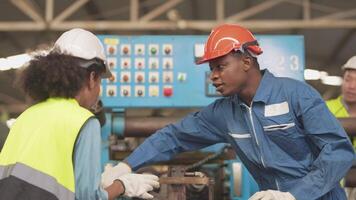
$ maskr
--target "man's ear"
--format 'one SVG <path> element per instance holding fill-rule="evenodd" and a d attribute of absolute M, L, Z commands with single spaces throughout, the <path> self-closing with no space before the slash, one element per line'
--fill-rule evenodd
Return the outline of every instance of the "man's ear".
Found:
<path fill-rule="evenodd" d="M 252 59 L 250 57 L 246 56 L 242 56 L 242 59 L 241 60 L 243 64 L 243 67 L 244 71 L 248 71 L 252 66 Z"/>

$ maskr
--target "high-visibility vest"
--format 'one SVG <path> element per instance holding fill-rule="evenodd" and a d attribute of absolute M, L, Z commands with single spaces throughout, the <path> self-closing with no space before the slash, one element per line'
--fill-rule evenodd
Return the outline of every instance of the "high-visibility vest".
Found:
<path fill-rule="evenodd" d="M 73 161 L 73 154 L 75 143 L 81 128 L 88 119 L 94 115 L 91 112 L 80 106 L 75 99 L 51 98 L 43 102 L 34 105 L 29 108 L 20 115 L 11 129 L 0 156 L 0 181 L 5 179 L 14 178 L 18 180 L 24 181 L 29 184 L 40 188 L 54 195 L 58 199 L 74 199 L 75 189 L 75 181 Z"/>
<path fill-rule="evenodd" d="M 349 116 L 348 112 L 342 101 L 342 96 L 339 96 L 338 98 L 326 101 L 327 106 L 331 112 L 332 113 L 333 113 L 335 117 L 340 118 L 350 117 Z M 356 149 L 356 138 L 353 138 L 353 144 Z"/>

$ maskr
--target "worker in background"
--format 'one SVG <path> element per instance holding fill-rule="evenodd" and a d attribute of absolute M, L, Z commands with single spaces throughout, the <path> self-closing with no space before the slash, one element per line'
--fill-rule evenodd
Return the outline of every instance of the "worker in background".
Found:
<path fill-rule="evenodd" d="M 335 117 L 340 118 L 352 117 L 356 117 L 356 56 L 352 56 L 342 67 L 343 73 L 343 81 L 341 89 L 342 93 L 339 97 L 335 99 L 329 100 L 326 103 L 328 107 Z M 349 199 L 356 199 L 356 188 L 346 188 L 346 190 L 349 195 Z M 356 150 L 356 138 L 350 138 L 353 142 L 354 147 Z"/>
<path fill-rule="evenodd" d="M 343 81 L 341 89 L 342 93 L 339 97 L 335 99 L 329 100 L 326 102 L 328 107 L 335 117 L 339 118 L 352 117 L 356 117 L 356 56 L 352 56 L 342 67 L 343 73 Z M 356 138 L 353 138 L 353 142 L 355 149 L 356 147 Z"/>
<path fill-rule="evenodd" d="M 177 123 L 168 125 L 145 140 L 131 155 L 114 167 L 103 172 L 103 185 L 109 185 L 118 176 L 154 162 L 168 160 L 180 152 L 196 150 L 211 145 L 222 142 L 230 143 L 243 163 L 248 169 L 258 184 L 261 191 L 253 195 L 249 200 L 316 200 L 346 199 L 344 190 L 340 187 L 339 182 L 349 169 L 355 156 L 351 143 L 345 132 L 337 120 L 330 112 L 318 92 L 305 83 L 288 78 L 280 78 L 276 77 L 266 69 L 261 70 L 256 57 L 263 52 L 255 38 L 249 30 L 237 25 L 224 24 L 213 29 L 205 45 L 204 57 L 197 64 L 209 62 L 211 72 L 210 77 L 217 91 L 221 93 L 224 98 L 219 99 L 198 112 L 187 116 Z"/>
<path fill-rule="evenodd" d="M 147 192 L 159 186 L 158 177 L 153 175 L 127 174 L 117 177 L 107 188 L 100 185 L 101 172 L 100 165 L 100 127 L 99 122 L 89 110 L 97 101 L 99 95 L 101 79 L 110 77 L 111 74 L 107 66 L 103 47 L 98 38 L 92 33 L 82 29 L 73 29 L 62 34 L 55 44 L 53 49 L 46 55 L 40 55 L 33 58 L 21 74 L 22 86 L 26 94 L 34 100 L 35 104 L 26 110 L 18 117 L 11 130 L 0 155 L 0 199 L 10 200 L 14 199 L 19 200 L 23 199 L 32 200 L 44 199 L 57 200 L 83 199 L 87 200 L 98 199 L 112 199 L 121 195 L 132 197 L 154 198 Z"/>

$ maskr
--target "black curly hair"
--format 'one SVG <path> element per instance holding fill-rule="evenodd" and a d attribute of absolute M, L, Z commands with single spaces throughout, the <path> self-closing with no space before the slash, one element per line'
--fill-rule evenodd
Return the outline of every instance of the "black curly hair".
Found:
<path fill-rule="evenodd" d="M 87 83 L 91 72 L 95 72 L 95 78 L 99 78 L 105 71 L 105 66 L 103 61 L 99 59 L 86 60 L 68 55 L 62 54 L 56 51 L 53 51 L 46 55 L 39 55 L 34 57 L 20 75 L 19 83 L 24 92 L 36 102 L 44 101 L 48 98 L 53 97 L 74 98 L 78 93 Z M 87 63 L 91 63 L 89 67 L 80 67 L 84 64 L 85 66 Z"/>

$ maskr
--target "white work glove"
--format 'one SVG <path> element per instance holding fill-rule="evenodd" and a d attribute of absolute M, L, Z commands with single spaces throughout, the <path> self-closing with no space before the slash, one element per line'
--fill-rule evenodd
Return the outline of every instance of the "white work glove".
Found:
<path fill-rule="evenodd" d="M 296 200 L 294 196 L 290 193 L 288 192 L 283 192 L 275 190 L 266 190 L 268 191 L 264 191 L 256 192 L 251 198 L 250 196 L 249 200 Z"/>
<path fill-rule="evenodd" d="M 123 184 L 125 188 L 124 196 L 131 197 L 138 197 L 144 199 L 152 199 L 153 195 L 149 194 L 148 192 L 152 190 L 154 189 L 152 188 L 159 188 L 159 181 L 158 183 L 159 178 L 157 176 L 150 174 L 138 174 L 130 173 L 132 174 L 127 174 L 123 175 L 118 178 Z"/>
<path fill-rule="evenodd" d="M 121 176 L 125 174 L 128 174 L 132 172 L 131 168 L 125 163 L 123 162 L 121 162 L 116 165 L 117 166 L 112 167 L 110 164 L 106 165 L 104 171 L 101 176 L 101 185 L 103 188 L 107 188 L 109 186 L 117 179 Z"/>

